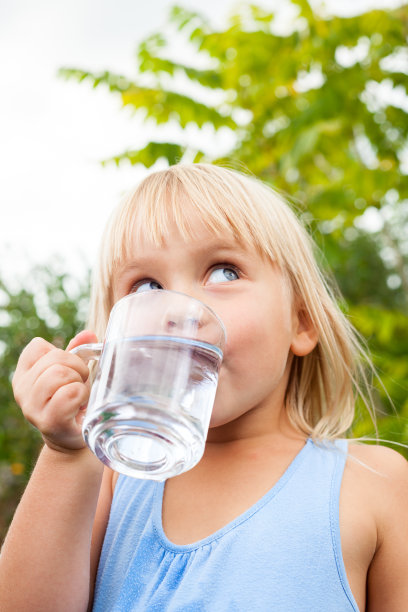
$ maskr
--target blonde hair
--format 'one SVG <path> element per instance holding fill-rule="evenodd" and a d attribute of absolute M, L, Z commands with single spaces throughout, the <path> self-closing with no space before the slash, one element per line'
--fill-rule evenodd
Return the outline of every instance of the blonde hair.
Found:
<path fill-rule="evenodd" d="M 158 245 L 163 243 L 170 220 L 174 219 L 183 237 L 194 237 L 194 228 L 190 223 L 192 209 L 198 213 L 206 227 L 218 234 L 231 230 L 237 239 L 254 248 L 277 264 L 289 280 L 296 305 L 310 320 L 318 334 L 318 343 L 311 353 L 303 357 L 294 356 L 286 396 L 288 416 L 296 428 L 314 439 L 331 439 L 343 436 L 352 425 L 357 395 L 370 397 L 363 362 L 367 357 L 358 335 L 338 306 L 334 296 L 316 263 L 313 241 L 285 200 L 272 189 L 257 179 L 232 170 L 209 164 L 180 164 L 149 175 L 124 199 L 111 216 L 102 239 L 99 261 L 94 277 L 89 325 L 99 337 L 103 337 L 113 302 L 112 281 L 116 268 L 128 257 L 132 243 L 143 236 Z"/>

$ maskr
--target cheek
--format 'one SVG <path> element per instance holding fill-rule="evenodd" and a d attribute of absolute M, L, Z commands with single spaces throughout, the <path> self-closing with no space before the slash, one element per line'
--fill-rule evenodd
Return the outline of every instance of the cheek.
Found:
<path fill-rule="evenodd" d="M 271 305 L 259 307 L 253 304 L 251 308 L 243 309 L 232 316 L 226 317 L 225 323 L 227 331 L 227 343 L 224 353 L 225 368 L 233 370 L 247 368 L 248 373 L 254 372 L 258 377 L 262 370 L 282 366 L 286 363 L 292 339 L 291 316 L 285 311 L 279 311 Z"/>
<path fill-rule="evenodd" d="M 235 359 L 239 356 L 241 352 L 247 350 L 249 344 L 254 335 L 253 323 L 244 312 L 235 312 L 233 316 L 231 314 L 223 319 L 226 328 L 227 336 L 227 340 L 224 352 L 224 359 L 226 362 L 233 358 Z"/>

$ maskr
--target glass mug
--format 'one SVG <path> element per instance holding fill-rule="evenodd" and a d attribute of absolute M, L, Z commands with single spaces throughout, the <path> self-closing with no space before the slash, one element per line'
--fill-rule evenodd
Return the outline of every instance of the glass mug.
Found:
<path fill-rule="evenodd" d="M 224 325 L 214 312 L 200 301 L 178 292 L 163 290 L 151 290 L 126 296 L 116 303 L 111 311 L 104 344 L 83 344 L 71 350 L 87 361 L 94 359 L 99 361 L 82 427 L 83 435 L 87 444 L 99 459 L 114 470 L 127 475 L 143 479 L 164 480 L 188 470 L 198 463 L 203 454 L 218 380 L 218 374 L 226 338 Z"/>

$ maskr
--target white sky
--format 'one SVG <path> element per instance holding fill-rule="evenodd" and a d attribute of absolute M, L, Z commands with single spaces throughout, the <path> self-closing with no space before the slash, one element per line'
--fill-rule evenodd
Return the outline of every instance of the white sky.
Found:
<path fill-rule="evenodd" d="M 165 23 L 169 7 L 176 3 L 204 12 L 216 23 L 222 23 L 236 2 L 229 0 L 187 0 L 176 2 L 165 0 L 70 0 L 66 2 L 51 0 L 0 0 L 0 277 L 22 278 L 34 263 L 48 263 L 60 257 L 62 269 L 78 274 L 90 266 L 94 259 L 103 227 L 110 211 L 125 191 L 137 183 L 146 171 L 138 167 L 108 165 L 102 168 L 98 161 L 127 149 L 142 146 L 150 136 L 140 123 L 132 118 L 129 111 L 121 109 L 119 99 L 102 88 L 93 90 L 87 85 L 56 78 L 60 66 L 72 66 L 96 71 L 107 69 L 134 77 L 134 53 L 138 42 Z M 369 6 L 393 7 L 402 2 L 395 0 L 341 0 L 343 12 L 360 12 Z M 257 4 L 272 7 L 276 4 L 273 0 L 263 0 Z M 334 7 L 338 2 L 332 0 L 326 4 Z"/>

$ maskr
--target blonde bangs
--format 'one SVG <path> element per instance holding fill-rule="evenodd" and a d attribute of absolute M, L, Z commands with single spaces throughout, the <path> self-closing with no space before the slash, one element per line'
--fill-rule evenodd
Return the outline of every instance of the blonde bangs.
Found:
<path fill-rule="evenodd" d="M 151 174 L 133 191 L 125 198 L 111 219 L 104 240 L 107 247 L 104 254 L 106 268 L 114 268 L 129 257 L 133 245 L 142 238 L 151 242 L 157 246 L 161 246 L 167 237 L 170 224 L 173 220 L 184 239 L 196 239 L 196 221 L 198 217 L 208 230 L 218 235 L 230 233 L 239 241 L 256 248 L 264 254 L 266 250 L 272 259 L 277 259 L 277 254 L 271 246 L 271 242 L 276 244 L 278 237 L 273 242 L 265 230 L 269 215 L 263 215 L 259 207 L 255 206 L 253 189 L 260 188 L 261 193 L 267 188 L 250 178 L 241 176 L 231 171 L 203 164 L 173 166 L 167 170 Z M 244 183 L 248 181 L 254 182 L 249 186 Z M 271 194 L 259 193 L 264 197 Z M 274 226 L 279 233 L 278 223 Z"/>

